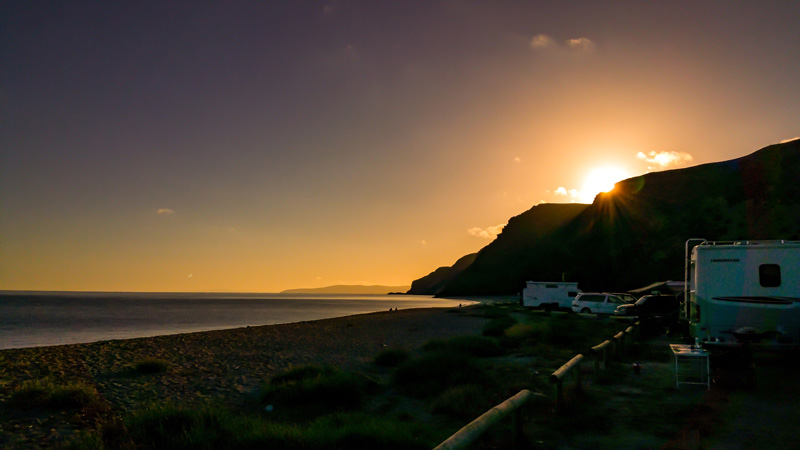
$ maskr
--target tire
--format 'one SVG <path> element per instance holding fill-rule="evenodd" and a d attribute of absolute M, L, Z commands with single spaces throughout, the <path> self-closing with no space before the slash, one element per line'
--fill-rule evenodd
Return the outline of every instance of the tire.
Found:
<path fill-rule="evenodd" d="M 589 308 L 583 307 L 585 308 L 582 308 L 580 312 L 582 313 L 589 314 L 591 313 L 591 310 Z"/>

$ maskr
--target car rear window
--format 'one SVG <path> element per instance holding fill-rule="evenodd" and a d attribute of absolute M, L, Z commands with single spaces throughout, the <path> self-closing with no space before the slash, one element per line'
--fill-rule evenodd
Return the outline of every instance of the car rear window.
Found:
<path fill-rule="evenodd" d="M 578 300 L 582 301 L 593 302 L 602 302 L 605 298 L 605 296 L 601 295 L 582 295 Z"/>

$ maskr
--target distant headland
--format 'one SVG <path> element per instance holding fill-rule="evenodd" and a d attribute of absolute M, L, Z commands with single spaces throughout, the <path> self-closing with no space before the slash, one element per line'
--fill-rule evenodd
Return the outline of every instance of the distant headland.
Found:
<path fill-rule="evenodd" d="M 393 286 L 371 285 L 333 285 L 329 286 L 316 288 L 307 288 L 289 289 L 280 292 L 283 294 L 350 294 L 365 295 L 369 294 L 382 295 L 387 295 L 393 293 L 406 293 L 410 288 L 410 286 Z"/>

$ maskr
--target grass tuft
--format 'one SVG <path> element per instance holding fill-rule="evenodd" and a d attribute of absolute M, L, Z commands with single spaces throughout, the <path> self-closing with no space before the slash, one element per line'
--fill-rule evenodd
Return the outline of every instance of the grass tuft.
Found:
<path fill-rule="evenodd" d="M 141 374 L 153 374 L 166 372 L 168 368 L 168 364 L 165 360 L 152 358 L 148 359 L 141 360 L 135 363 L 134 367 L 134 371 Z"/>
<path fill-rule="evenodd" d="M 413 396 L 423 396 L 437 394 L 449 387 L 462 384 L 489 384 L 491 379 L 486 370 L 477 359 L 464 354 L 445 351 L 437 351 L 435 352 L 428 352 L 417 358 L 411 359 L 400 365 L 395 372 L 392 381 L 404 391 Z"/>
<path fill-rule="evenodd" d="M 423 350 L 427 352 L 448 352 L 464 354 L 469 356 L 482 357 L 492 357 L 501 355 L 505 352 L 495 339 L 485 336 L 465 335 L 463 336 L 458 336 L 445 340 L 434 339 L 430 341 L 423 346 Z"/>
<path fill-rule="evenodd" d="M 29 381 L 14 389 L 10 395 L 9 402 L 12 406 L 25 408 L 42 407 L 57 409 L 76 409 L 91 405 L 97 402 L 99 398 L 96 391 L 89 386 L 77 383 L 72 383 L 64 385 L 57 385 L 51 382 L 35 381 Z"/>
<path fill-rule="evenodd" d="M 486 323 L 482 330 L 482 335 L 485 336 L 498 337 L 503 336 L 505 331 L 510 327 L 517 323 L 515 319 L 509 316 L 501 316 L 496 318 L 492 319 Z"/>
<path fill-rule="evenodd" d="M 487 390 L 480 386 L 473 384 L 461 385 L 448 388 L 434 399 L 431 406 L 433 412 L 442 414 L 457 418 L 467 419 L 478 417 L 492 407 L 491 397 Z"/>
<path fill-rule="evenodd" d="M 179 450 L 244 449 L 291 449 L 300 448 L 312 450 L 333 449 L 371 450 L 376 448 L 387 449 L 430 449 L 440 437 L 431 427 L 423 424 L 411 424 L 372 415 L 345 413 L 323 417 L 303 425 L 276 422 L 257 417 L 242 416 L 217 409 L 189 409 L 166 405 L 135 413 L 126 422 L 136 446 L 153 450 L 171 449 Z"/>
<path fill-rule="evenodd" d="M 274 377 L 268 384 L 263 387 L 260 398 L 261 402 L 272 406 L 277 411 L 284 411 L 297 412 L 304 416 L 312 417 L 333 411 L 352 409 L 362 404 L 366 398 L 368 392 L 376 388 L 376 384 L 363 375 L 343 372 L 329 367 L 305 366 Z"/>
<path fill-rule="evenodd" d="M 383 367 L 396 367 L 410 358 L 409 353 L 405 349 L 397 348 L 390 348 L 382 351 L 374 357 L 373 362 L 376 365 Z"/>

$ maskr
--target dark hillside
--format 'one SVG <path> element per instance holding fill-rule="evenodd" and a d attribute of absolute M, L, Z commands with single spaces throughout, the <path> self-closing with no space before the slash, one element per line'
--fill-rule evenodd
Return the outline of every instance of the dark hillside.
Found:
<path fill-rule="evenodd" d="M 689 238 L 700 237 L 712 240 L 773 239 L 800 239 L 800 140 L 767 147 L 742 158 L 683 169 L 652 173 L 622 181 L 609 193 L 598 195 L 592 205 L 540 205 L 512 219 L 499 237 L 479 252 L 473 263 L 444 286 L 439 295 L 463 295 L 512 294 L 521 291 L 526 280 L 557 280 L 578 281 L 583 290 L 628 290 L 657 280 L 682 279 L 684 243 Z"/>

